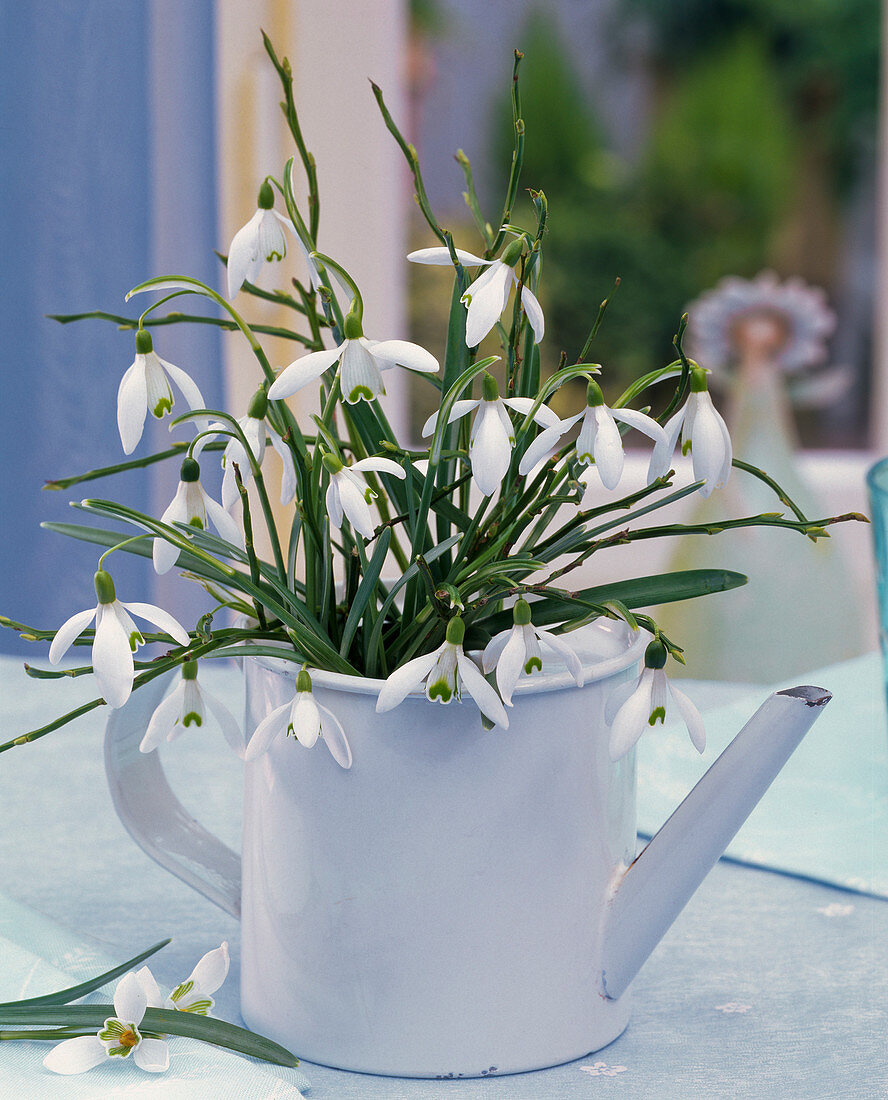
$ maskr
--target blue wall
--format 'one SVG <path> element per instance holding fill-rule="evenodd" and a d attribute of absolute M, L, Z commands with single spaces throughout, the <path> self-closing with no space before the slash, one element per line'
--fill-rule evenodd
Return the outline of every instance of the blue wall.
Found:
<path fill-rule="evenodd" d="M 117 476 L 63 493 L 41 492 L 43 481 L 124 460 L 115 422 L 118 380 L 134 358 L 133 335 L 96 320 L 62 327 L 43 315 L 101 309 L 131 315 L 151 300 L 123 305 L 125 290 L 155 273 L 188 272 L 219 286 L 221 273 L 211 250 L 216 247 L 212 0 L 125 2 L 118 0 L 0 0 L 0 255 L 4 260 L 0 297 L 0 372 L 4 431 L 0 432 L 0 612 L 48 630 L 94 601 L 92 581 L 97 555 L 94 549 L 40 529 L 41 519 L 88 523 L 66 504 L 68 497 L 111 497 L 159 515 L 177 481 L 175 468 Z M 204 326 L 192 336 L 169 327 L 155 337 L 158 353 L 192 373 L 210 403 L 221 400 L 221 345 L 217 331 Z M 110 561 L 121 599 L 163 602 L 189 626 L 197 609 L 193 587 L 179 580 L 158 582 L 146 562 L 119 553 Z M 45 650 L 0 629 L 0 649 L 43 657 Z M 165 425 L 150 425 L 136 454 L 146 453 L 170 439 Z M 171 603 L 171 584 L 187 591 Z"/>

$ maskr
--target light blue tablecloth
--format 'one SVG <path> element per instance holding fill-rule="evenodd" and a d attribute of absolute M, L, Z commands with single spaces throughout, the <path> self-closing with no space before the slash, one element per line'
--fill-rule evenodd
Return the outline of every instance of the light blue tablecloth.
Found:
<path fill-rule="evenodd" d="M 784 1097 L 865 1100 L 888 1095 L 885 1043 L 888 1014 L 888 905 L 881 899 L 723 861 L 712 872 L 634 982 L 634 1014 L 628 1030 L 608 1048 L 564 1066 L 531 1074 L 471 1081 L 411 1081 L 350 1074 L 303 1063 L 313 1100 L 555 1100 L 602 1095 L 648 1100 Z M 225 938 L 232 944 L 232 975 L 217 996 L 217 1015 L 239 1023 L 237 973 L 239 943 L 237 923 L 154 865 L 130 840 L 114 816 L 103 776 L 101 746 L 104 717 L 98 712 L 34 745 L 0 755 L 0 806 L 5 827 L 0 832 L 0 890 L 70 931 L 57 933 L 57 943 L 81 943 L 84 932 L 98 939 L 91 947 L 117 961 L 170 933 L 176 940 L 155 958 L 153 970 L 168 985 L 187 974 L 198 957 Z M 239 831 L 239 766 L 213 730 L 179 740 L 164 751 L 181 798 L 229 843 L 237 847 Z M 0 730 L 5 738 L 37 725 L 91 694 L 86 681 L 36 682 L 18 675 L 16 662 L 0 658 Z M 825 801 L 819 788 L 810 799 L 815 825 L 793 804 L 794 829 L 807 840 L 845 806 Z M 286 1097 L 286 1086 L 272 1068 L 254 1066 L 250 1097 Z M 688 692 L 710 706 L 742 696 L 736 686 L 688 685 Z M 0 1097 L 29 1097 L 28 1092 L 4 1090 L 5 1069 L 25 1057 L 32 1044 L 0 1048 Z M 39 925 L 8 905 L 0 933 L 10 940 Z M 236 698 L 237 678 L 231 670 L 211 669 L 202 674 L 208 686 Z M 40 1048 L 33 1055 L 33 1100 L 47 1096 Z M 665 806 L 648 807 L 644 785 L 641 817 L 656 826 Z M 118 1081 L 128 1097 L 144 1077 Z M 43 954 L 46 965 L 65 970 L 64 959 Z M 876 768 L 872 778 L 884 794 L 885 774 Z M 721 720 L 709 720 L 711 738 L 718 736 Z M 169 1100 L 201 1095 L 172 1091 Z M 207 1100 L 232 1094 L 210 1091 Z"/>

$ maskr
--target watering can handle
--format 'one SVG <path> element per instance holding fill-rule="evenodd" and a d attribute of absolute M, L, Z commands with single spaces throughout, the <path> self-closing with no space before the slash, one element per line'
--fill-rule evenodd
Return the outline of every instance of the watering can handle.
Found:
<path fill-rule="evenodd" d="M 107 776 L 115 810 L 133 839 L 156 862 L 233 916 L 241 917 L 241 857 L 202 826 L 186 810 L 170 788 L 157 752 L 141 754 L 139 746 L 150 719 L 172 678 L 168 675 L 157 678 L 135 692 L 123 708 L 113 711 L 106 727 L 104 755 Z"/>

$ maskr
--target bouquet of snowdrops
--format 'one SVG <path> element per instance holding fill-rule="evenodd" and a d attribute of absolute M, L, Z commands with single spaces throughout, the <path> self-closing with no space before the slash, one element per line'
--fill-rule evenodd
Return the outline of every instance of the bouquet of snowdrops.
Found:
<path fill-rule="evenodd" d="M 259 182 L 257 212 L 232 240 L 227 259 L 227 295 L 190 277 L 157 277 L 132 288 L 126 300 L 152 293 L 156 298 L 139 317 L 93 314 L 134 330 L 135 360 L 119 381 L 118 426 L 124 454 L 137 452 L 148 413 L 191 436 L 165 451 L 52 484 L 59 489 L 164 459 L 181 464 L 179 490 L 159 518 L 103 498 L 82 500 L 76 508 L 126 528 L 51 524 L 67 535 L 104 547 L 95 574 L 95 600 L 54 631 L 3 620 L 33 639 L 50 641 L 49 662 L 55 666 L 72 646 L 91 649 L 91 661 L 72 670 L 29 670 L 39 676 L 93 674 L 101 697 L 43 728 L 16 737 L 0 750 L 36 739 L 95 706 L 122 707 L 135 687 L 179 668 L 176 686 L 155 711 L 141 745 L 148 752 L 212 712 L 232 745 L 249 759 L 261 755 L 277 736 L 291 734 L 305 747 L 321 738 L 341 765 L 352 763 L 346 730 L 312 695 L 312 668 L 380 679 L 378 711 L 391 709 L 418 688 L 441 705 L 470 695 L 484 725 L 506 728 L 515 685 L 557 654 L 580 684 L 583 670 L 571 644 L 571 630 L 604 616 L 650 633 L 642 674 L 612 707 L 611 753 L 617 759 L 674 704 L 701 749 L 703 726 L 692 704 L 666 680 L 664 665 L 682 651 L 641 608 L 729 589 L 746 581 L 738 574 L 716 569 L 637 578 L 576 590 L 564 582 L 602 549 L 646 539 L 764 525 L 784 527 L 816 539 L 843 516 L 809 520 L 765 473 L 734 457 L 728 432 L 707 391 L 707 369 L 684 355 L 680 321 L 670 362 L 642 376 L 620 395 L 611 393 L 606 368 L 589 359 L 608 302 L 602 302 L 583 348 L 542 352 L 546 320 L 538 298 L 549 213 L 544 193 L 530 190 L 536 224 L 512 224 L 525 142 L 516 51 L 513 76 L 514 153 L 502 213 L 491 223 L 481 212 L 468 159 L 459 153 L 478 237 L 473 252 L 458 246 L 430 209 L 415 149 L 403 138 L 374 84 L 381 116 L 408 160 L 420 209 L 436 244 L 408 255 L 408 261 L 450 267 L 453 287 L 443 362 L 423 347 L 378 331 L 346 266 L 318 249 L 320 210 L 314 159 L 305 145 L 293 98 L 290 66 L 264 41 L 284 91 L 282 107 L 297 151 L 280 172 Z M 257 363 L 257 388 L 246 410 L 210 410 L 187 371 L 162 359 L 161 324 L 215 324 L 248 343 Z M 252 729 L 247 745 L 229 712 L 198 685 L 201 660 L 268 654 L 296 665 L 295 698 Z M 118 598 L 108 557 L 117 550 L 151 557 L 159 574 L 176 567 L 207 590 L 214 605 L 189 631 L 166 609 Z M 689 494 L 711 495 L 736 469 L 773 487 L 777 511 L 698 525 L 651 524 L 651 514 Z M 435 389 L 439 407 L 423 428 L 424 445 L 414 450 L 397 438 L 386 416 L 385 372 L 407 369 Z M 646 485 L 628 494 L 620 492 L 626 432 L 639 433 L 651 449 Z M 303 254 L 310 277 L 271 292 L 255 283 L 264 264 L 283 270 L 294 248 Z M 281 502 L 290 511 L 288 524 L 277 523 L 262 469 L 270 447 L 282 460 Z M 585 403 L 564 420 L 549 405 L 558 389 L 579 378 L 585 385 Z M 273 302 L 292 316 L 291 328 L 252 323 L 245 314 L 256 298 Z M 307 385 L 318 387 L 320 413 L 300 423 L 286 400 Z M 263 348 L 264 335 L 285 336 L 303 352 L 289 364 L 272 364 Z M 693 483 L 674 488 L 672 462 L 677 445 L 693 462 Z M 184 296 L 207 300 L 206 314 L 186 316 L 163 309 Z M 133 658 L 142 643 L 158 643 L 163 652 L 150 661 Z M 205 487 L 222 458 L 221 500 Z M 669 391 L 659 414 L 652 417 L 648 393 Z M 264 524 L 269 561 L 259 557 L 254 532 Z M 493 333 L 498 353 L 479 357 L 479 345 Z"/>

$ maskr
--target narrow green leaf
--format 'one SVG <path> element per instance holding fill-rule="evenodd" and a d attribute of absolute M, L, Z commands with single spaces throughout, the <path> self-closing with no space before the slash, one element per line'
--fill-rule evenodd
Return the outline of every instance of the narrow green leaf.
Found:
<path fill-rule="evenodd" d="M 299 1064 L 299 1060 L 287 1049 L 265 1037 L 218 1019 L 175 1010 L 148 1008 L 141 1022 L 140 1029 L 148 1032 L 184 1036 L 222 1047 L 275 1064 L 293 1067 Z M 78 1028 L 101 1028 L 106 1018 L 114 1015 L 114 1006 L 109 1004 L 91 1005 L 53 1005 L 23 1008 L 9 1007 L 0 1009 L 0 1030 L 11 1024 L 31 1024 L 39 1026 L 67 1025 Z"/>
<path fill-rule="evenodd" d="M 23 1000 L 0 1003 L 0 1011 L 12 1007 L 22 1007 L 64 1004 L 83 997 L 130 970 L 140 963 L 154 954 L 171 942 L 171 938 L 166 938 L 128 960 L 97 976 L 82 983 L 57 992 Z"/>
<path fill-rule="evenodd" d="M 720 569 L 697 569 L 632 579 L 589 588 L 576 592 L 577 596 L 590 602 L 603 603 L 616 600 L 631 609 L 690 599 L 739 587 L 748 581 L 741 573 Z M 575 616 L 575 606 L 566 601 L 553 598 L 545 598 L 532 604 L 534 625 L 545 625 L 563 622 Z M 492 635 L 512 626 L 512 611 L 493 614 L 489 619 L 480 620 Z"/>
<path fill-rule="evenodd" d="M 341 656 L 347 657 L 354 636 L 366 608 L 373 595 L 378 580 L 382 570 L 391 540 L 392 533 L 391 528 L 387 526 L 378 538 L 374 552 L 365 570 L 347 617 L 339 650 Z"/>

